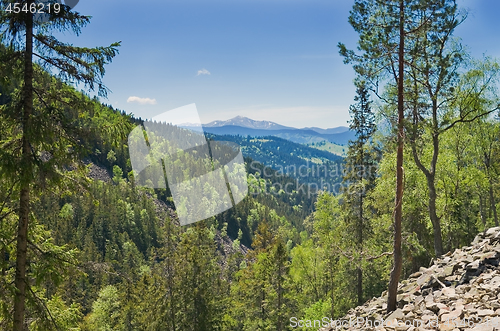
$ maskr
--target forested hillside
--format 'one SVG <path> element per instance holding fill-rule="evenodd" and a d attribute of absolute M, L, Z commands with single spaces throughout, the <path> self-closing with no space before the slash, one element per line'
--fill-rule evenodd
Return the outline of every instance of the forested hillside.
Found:
<path fill-rule="evenodd" d="M 311 187 L 303 190 L 315 194 L 318 189 L 336 193 L 341 191 L 341 185 L 343 174 L 349 170 L 345 168 L 343 158 L 327 151 L 320 150 L 273 136 L 253 137 L 249 136 L 243 137 L 239 136 L 206 134 L 208 137 L 214 140 L 230 141 L 238 144 L 241 148 L 243 155 L 276 170 L 277 175 L 287 176 L 297 179 L 300 184 L 306 183 Z M 249 165 L 255 171 L 257 166 L 250 162 Z M 261 172 L 262 177 L 266 177 L 267 173 Z M 301 185 L 294 184 L 295 188 Z"/>
<path fill-rule="evenodd" d="M 355 2 L 349 21 L 361 38 L 356 53 L 340 43 L 340 52 L 356 71 L 356 96 L 350 109 L 350 128 L 357 138 L 346 146 L 346 158 L 274 137 L 249 138 L 207 135 L 209 140 L 228 140 L 240 145 L 244 155 L 249 195 L 235 207 L 197 223 L 180 227 L 178 214 L 189 205 L 175 205 L 169 188 L 149 188 L 133 172 L 128 143 L 129 133 L 144 121 L 101 102 L 108 91 L 103 82 L 104 69 L 117 55 L 120 43 L 94 48 L 80 47 L 58 41 L 48 31 L 78 31 L 91 20 L 64 7 L 43 21 L 28 12 L 18 15 L 4 10 L 0 16 L 0 324 L 1 330 L 293 330 L 291 319 L 318 320 L 343 316 L 348 310 L 388 290 L 387 312 L 395 309 L 399 279 L 414 273 L 445 253 L 468 244 L 482 230 L 498 224 L 498 196 L 500 192 L 500 133 L 498 85 L 500 66 L 492 57 L 474 61 L 459 45 L 448 38 L 464 18 L 453 1 L 430 1 L 426 7 L 417 1 L 360 1 Z M 180 151 L 162 135 L 147 136 L 154 157 L 175 150 L 180 159 L 174 162 L 163 161 L 162 167 L 190 166 L 196 173 L 196 151 Z M 213 186 L 206 185 L 200 205 L 209 210 L 220 202 Z M 377 118 L 383 118 L 390 127 L 383 135 L 376 129 Z M 101 99 L 77 90 L 76 86 L 100 93 Z M 185 129 L 167 125 L 169 134 L 186 133 Z M 206 161 L 206 170 L 224 166 L 215 161 Z M 145 183 L 158 169 L 150 168 L 145 175 Z M 176 181 L 186 180 L 189 174 L 181 171 Z M 377 87 L 385 81 L 383 94 Z M 165 167 L 158 176 L 165 180 Z"/>

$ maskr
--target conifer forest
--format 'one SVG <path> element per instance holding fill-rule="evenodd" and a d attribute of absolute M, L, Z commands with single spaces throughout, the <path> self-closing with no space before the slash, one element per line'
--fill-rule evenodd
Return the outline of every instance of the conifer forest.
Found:
<path fill-rule="evenodd" d="M 351 49 L 347 40 L 335 40 L 337 52 L 356 78 L 344 84 L 354 84 L 356 94 L 349 109 L 349 129 L 354 135 L 341 156 L 281 138 L 206 134 L 207 141 L 229 141 L 240 146 L 245 163 L 226 175 L 244 174 L 248 188 L 247 196 L 235 206 L 201 221 L 181 226 L 178 215 L 190 206 L 176 204 L 169 186 L 157 189 L 155 183 L 140 185 L 129 154 L 129 133 L 146 121 L 108 103 L 105 71 L 121 56 L 121 42 L 90 47 L 64 41 L 65 34 L 82 34 L 92 18 L 58 1 L 46 1 L 53 9 L 40 14 L 36 0 L 0 0 L 0 330 L 24 331 L 67 330 L 82 331 L 295 330 L 292 320 L 317 320 L 343 317 L 349 310 L 387 291 L 387 312 L 398 307 L 397 284 L 435 259 L 469 244 L 480 231 L 499 225 L 500 183 L 500 61 L 490 56 L 473 57 L 455 31 L 469 16 L 456 0 L 354 0 L 347 20 L 356 34 L 356 47 Z M 215 210 L 221 199 L 215 188 L 205 184 L 199 206 L 205 210 Z M 166 135 L 148 136 L 148 143 L 154 156 L 173 149 Z M 194 154 L 178 152 L 177 164 L 164 163 L 163 167 L 180 166 L 198 171 Z M 167 125 L 169 134 L 189 135 L 185 128 Z M 319 330 L 305 325 L 304 330 Z"/>

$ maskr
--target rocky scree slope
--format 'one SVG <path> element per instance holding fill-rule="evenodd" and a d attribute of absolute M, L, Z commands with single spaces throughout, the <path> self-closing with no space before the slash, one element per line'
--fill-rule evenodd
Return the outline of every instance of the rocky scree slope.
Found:
<path fill-rule="evenodd" d="M 382 293 L 382 297 L 372 299 L 363 305 L 350 310 L 346 316 L 332 323 L 320 331 L 341 330 L 387 330 L 418 331 L 423 330 L 460 331 L 464 330 L 485 331 L 491 331 L 500 330 L 500 227 L 491 228 L 477 236 L 469 247 L 464 247 L 448 253 L 432 262 L 429 268 L 424 267 L 399 284 L 397 301 L 399 308 L 390 314 L 386 313 L 387 291 Z"/>

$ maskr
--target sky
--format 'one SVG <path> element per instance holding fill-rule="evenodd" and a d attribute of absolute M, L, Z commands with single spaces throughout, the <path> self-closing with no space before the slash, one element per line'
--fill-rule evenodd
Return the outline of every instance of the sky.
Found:
<path fill-rule="evenodd" d="M 217 120 L 226 120 L 239 115 L 258 120 L 267 120 L 298 128 L 314 126 L 324 128 L 346 126 L 349 119 L 348 109 L 355 95 L 353 83 L 354 73 L 351 67 L 343 63 L 337 48 L 338 42 L 342 42 L 352 49 L 356 47 L 357 35 L 347 21 L 354 0 L 147 0 L 141 1 L 119 0 L 81 0 L 73 10 L 92 17 L 91 22 L 78 37 L 68 32 L 56 35 L 59 39 L 80 46 L 104 46 L 121 40 L 120 54 L 106 68 L 104 83 L 112 92 L 102 101 L 137 117 L 150 118 L 172 109 L 195 103 L 202 124 Z M 491 56 L 500 58 L 500 35 L 498 27 L 498 15 L 500 11 L 500 0 L 456 0 L 460 6 L 469 10 L 468 19 L 458 27 L 455 33 L 469 49 L 474 57 Z"/>

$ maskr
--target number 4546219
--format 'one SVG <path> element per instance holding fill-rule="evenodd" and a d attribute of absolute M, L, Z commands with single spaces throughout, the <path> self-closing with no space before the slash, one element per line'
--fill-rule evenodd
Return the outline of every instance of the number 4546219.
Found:
<path fill-rule="evenodd" d="M 22 12 L 36 14 L 54 13 L 57 14 L 61 11 L 61 5 L 58 3 L 51 4 L 51 3 L 46 4 L 42 3 L 32 3 L 28 6 L 27 2 L 23 4 L 21 3 L 9 3 L 5 11 L 9 13 L 18 13 Z"/>

